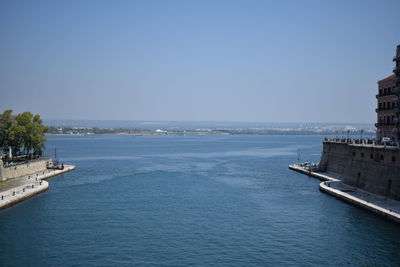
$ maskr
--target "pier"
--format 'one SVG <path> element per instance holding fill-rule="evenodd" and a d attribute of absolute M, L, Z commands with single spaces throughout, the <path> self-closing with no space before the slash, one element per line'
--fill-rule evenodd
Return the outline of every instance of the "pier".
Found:
<path fill-rule="evenodd" d="M 319 190 L 324 193 L 328 194 L 350 204 L 363 209 L 380 216 L 399 225 L 400 225 L 400 202 L 394 200 L 389 198 L 371 193 L 356 187 L 351 186 L 343 183 L 341 176 L 332 173 L 320 172 L 317 169 L 313 170 L 303 164 L 289 164 L 289 169 L 305 174 L 323 181 L 319 185 Z"/>
<path fill-rule="evenodd" d="M 75 166 L 71 165 L 64 165 L 64 169 L 61 170 L 53 169 L 46 170 L 29 175 L 11 179 L 0 183 L 0 210 L 14 205 L 22 201 L 47 190 L 50 184 L 44 180 L 66 173 L 75 169 Z"/>

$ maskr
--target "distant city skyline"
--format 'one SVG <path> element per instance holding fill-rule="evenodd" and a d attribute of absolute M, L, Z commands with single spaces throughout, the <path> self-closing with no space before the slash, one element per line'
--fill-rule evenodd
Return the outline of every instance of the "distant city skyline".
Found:
<path fill-rule="evenodd" d="M 396 45 L 400 44 L 398 13 L 400 1 L 359 1 L 114 1 L 0 1 L 0 110 L 13 109 L 15 113 L 29 111 L 40 114 L 44 119 L 75 120 L 203 121 L 262 122 L 374 123 L 378 81 L 392 74 Z"/>
<path fill-rule="evenodd" d="M 183 130 L 204 129 L 268 129 L 301 128 L 324 128 L 357 131 L 361 129 L 368 130 L 374 129 L 374 124 L 370 123 L 310 123 L 298 122 L 294 123 L 286 122 L 241 122 L 219 121 L 140 121 L 118 120 L 53 120 L 45 119 L 44 124 L 49 126 L 60 127 L 81 127 L 85 128 L 88 127 L 111 128 L 118 129 L 116 128 L 137 129 L 162 129 L 166 130 L 177 129 Z"/>

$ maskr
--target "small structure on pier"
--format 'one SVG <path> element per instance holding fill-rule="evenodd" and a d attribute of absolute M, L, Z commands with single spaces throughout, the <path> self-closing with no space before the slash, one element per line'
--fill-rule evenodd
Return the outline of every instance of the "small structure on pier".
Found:
<path fill-rule="evenodd" d="M 57 148 L 55 148 L 54 151 L 54 157 L 51 162 L 48 163 L 47 168 L 48 169 L 63 170 L 64 168 L 64 164 L 61 162 L 59 160 L 57 156 Z"/>

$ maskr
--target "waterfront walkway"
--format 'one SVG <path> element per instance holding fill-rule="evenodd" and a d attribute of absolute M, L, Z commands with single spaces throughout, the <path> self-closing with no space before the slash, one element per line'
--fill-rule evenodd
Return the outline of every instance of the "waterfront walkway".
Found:
<path fill-rule="evenodd" d="M 290 166 L 289 164 L 289 169 L 308 175 L 318 179 L 322 181 L 340 181 L 341 179 L 341 177 L 337 175 L 333 174 L 330 174 L 326 172 L 323 173 L 319 172 L 313 171 L 299 164 L 291 164 Z"/>
<path fill-rule="evenodd" d="M 32 196 L 47 190 L 49 185 L 47 181 L 43 181 L 45 180 L 58 175 L 74 170 L 76 166 L 68 165 L 64 165 L 64 170 L 48 170 L 34 174 L 29 175 L 8 180 L 0 183 L 0 209 L 4 209 L 28 198 Z"/>
<path fill-rule="evenodd" d="M 323 181 L 319 184 L 319 189 L 323 192 L 356 206 L 357 206 L 376 214 L 396 223 L 400 224 L 400 202 L 367 192 L 361 189 L 344 184 L 340 176 L 325 172 L 312 171 L 301 165 L 297 164 L 289 165 L 289 169 L 314 177 Z"/>

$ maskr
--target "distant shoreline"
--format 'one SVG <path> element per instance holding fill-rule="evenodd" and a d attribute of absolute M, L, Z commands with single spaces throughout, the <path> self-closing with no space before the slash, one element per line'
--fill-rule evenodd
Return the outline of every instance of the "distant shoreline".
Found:
<path fill-rule="evenodd" d="M 345 136 L 347 133 L 328 133 L 304 132 L 298 133 L 300 132 L 287 132 L 265 133 L 183 133 L 169 132 L 164 134 L 156 133 L 111 133 L 95 134 L 91 133 L 85 134 L 86 133 L 81 134 L 53 133 L 46 134 L 46 136 L 148 136 L 152 135 L 163 136 L 167 135 L 172 136 L 196 136 L 217 135 L 225 135 L 223 136 L 230 135 L 290 135 L 297 136 L 301 135 L 314 136 Z M 366 139 L 372 138 L 371 136 L 366 136 L 362 138 Z M 351 138 L 358 134 L 350 134 Z"/>
<path fill-rule="evenodd" d="M 147 135 L 334 135 L 344 137 L 351 136 L 354 138 L 355 136 L 366 139 L 375 138 L 376 127 L 367 127 L 359 125 L 310 125 L 280 125 L 257 127 L 220 126 L 202 125 L 183 125 L 179 126 L 171 125 L 158 125 L 152 128 L 132 127 L 112 127 L 70 126 L 49 126 L 48 135 L 130 135 L 134 136 Z"/>

